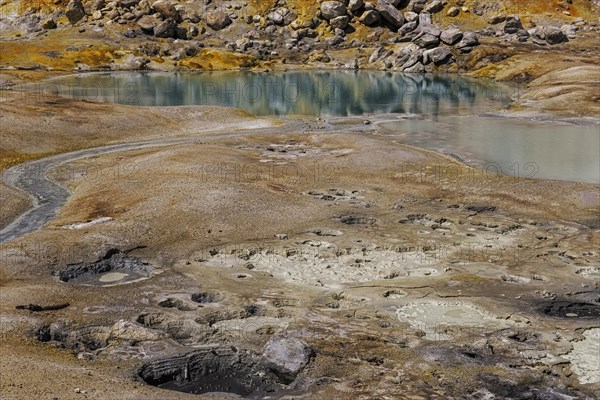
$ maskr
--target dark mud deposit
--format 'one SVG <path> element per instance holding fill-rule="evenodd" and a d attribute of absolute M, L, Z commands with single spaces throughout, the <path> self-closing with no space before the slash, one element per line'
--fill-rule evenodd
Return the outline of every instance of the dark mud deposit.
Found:
<path fill-rule="evenodd" d="M 261 363 L 261 357 L 250 351 L 233 347 L 197 350 L 181 356 L 154 361 L 142 366 L 139 371 L 139 376 L 147 383 L 165 389 L 189 393 L 198 394 L 218 392 L 235 394 L 248 398 L 262 398 L 277 397 L 276 394 L 286 389 L 279 381 L 276 375 Z"/>
<path fill-rule="evenodd" d="M 131 249 L 123 252 L 118 249 L 113 249 L 108 250 L 104 255 L 94 262 L 88 263 L 71 264 L 64 270 L 54 272 L 62 282 L 71 282 L 83 284 L 97 284 L 103 281 L 97 279 L 99 275 L 110 272 L 121 272 L 127 275 L 127 280 L 131 280 L 147 276 L 153 271 L 152 265 L 128 254 L 137 249 Z"/>

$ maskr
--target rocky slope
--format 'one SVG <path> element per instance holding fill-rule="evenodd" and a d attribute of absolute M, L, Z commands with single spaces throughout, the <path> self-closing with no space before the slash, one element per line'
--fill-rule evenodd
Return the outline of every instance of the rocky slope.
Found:
<path fill-rule="evenodd" d="M 12 87 L 22 79 L 38 79 L 52 74 L 76 71 L 150 69 L 175 70 L 339 68 L 352 69 L 377 69 L 407 72 L 459 72 L 500 80 L 527 83 L 549 72 L 565 71 L 574 67 L 597 68 L 600 6 L 596 1 L 508 1 L 500 3 L 460 0 L 352 0 L 319 2 L 311 0 L 243 1 L 107 0 L 3 0 L 0 4 L 0 66 L 5 72 L 0 78 L 0 87 Z M 538 102 L 534 109 L 546 109 L 568 115 L 592 115 L 598 111 L 597 85 L 590 85 L 574 76 L 576 89 L 563 84 L 560 94 L 578 98 L 587 105 L 573 111 L 567 103 L 557 104 L 537 95 L 537 86 L 523 96 Z M 520 103 L 531 107 L 532 101 Z M 591 73 L 600 75 L 600 68 Z"/>
<path fill-rule="evenodd" d="M 214 69 L 237 67 L 277 66 L 283 64 L 312 64 L 319 67 L 378 68 L 409 72 L 460 69 L 461 62 L 486 37 L 513 44 L 532 43 L 541 48 L 562 44 L 598 30 L 598 6 L 589 1 L 565 1 L 551 5 L 544 1 L 490 3 L 479 1 L 406 0 L 282 1 L 220 1 L 132 0 L 46 1 L 4 0 L 1 7 L 0 22 L 3 50 L 0 65 L 64 70 L 165 68 Z M 15 52 L 15 46 L 25 48 Z"/>

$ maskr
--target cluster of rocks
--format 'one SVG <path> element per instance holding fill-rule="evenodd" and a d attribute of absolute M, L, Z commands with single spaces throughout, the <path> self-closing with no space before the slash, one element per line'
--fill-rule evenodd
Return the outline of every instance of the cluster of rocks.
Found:
<path fill-rule="evenodd" d="M 378 0 L 374 2 L 365 2 L 361 0 L 350 0 L 346 1 L 326 1 L 321 4 L 319 16 L 327 21 L 336 36 L 329 43 L 337 43 L 342 42 L 347 30 L 352 29 L 349 24 L 356 22 L 369 26 L 385 26 L 398 34 L 394 42 L 412 42 L 396 53 L 391 50 L 386 51 L 383 47 L 378 48 L 370 57 L 369 62 L 383 61 L 386 68 L 409 72 L 424 72 L 428 70 L 427 65 L 443 65 L 456 59 L 455 54 L 466 53 L 472 51 L 474 47 L 479 45 L 477 34 L 473 32 L 463 32 L 459 28 L 452 26 L 444 30 L 432 22 L 432 14 L 440 12 L 444 9 L 445 3 L 439 0 L 428 1 L 424 0 Z"/>
<path fill-rule="evenodd" d="M 535 44 L 540 45 L 554 45 L 566 42 L 576 38 L 576 34 L 580 27 L 587 23 L 582 18 L 578 18 L 574 24 L 566 24 L 561 27 L 549 26 L 532 26 L 528 29 L 525 29 L 520 18 L 514 15 L 505 16 L 502 13 L 491 18 L 488 22 L 490 25 L 500 26 L 500 29 L 491 28 L 483 32 L 484 34 L 496 36 L 508 35 L 510 39 L 514 39 L 520 42 L 526 42 L 530 40 Z"/>
<path fill-rule="evenodd" d="M 478 31 L 464 31 L 453 25 L 443 29 L 433 22 L 433 15 L 443 13 L 452 19 L 462 13 L 472 13 L 480 17 L 497 11 L 499 7 L 476 2 L 469 6 L 462 0 L 450 7 L 447 0 L 320 0 L 316 14 L 307 16 L 294 5 L 288 5 L 285 0 L 278 0 L 260 14 L 253 15 L 246 1 L 216 2 L 210 0 L 182 3 L 169 0 L 70 0 L 64 12 L 70 24 L 79 27 L 80 33 L 89 28 L 96 30 L 115 24 L 123 27 L 112 32 L 121 32 L 125 38 L 150 37 L 169 40 L 148 41 L 138 49 L 145 56 L 167 56 L 176 61 L 195 56 L 205 43 L 232 51 L 248 54 L 260 61 L 279 56 L 284 62 L 319 62 L 328 63 L 332 61 L 327 52 L 332 49 L 362 48 L 365 42 L 377 43 L 384 32 L 388 44 L 407 43 L 403 45 L 388 46 L 391 50 L 379 48 L 370 56 L 369 63 L 378 63 L 380 67 L 408 72 L 427 72 L 437 66 L 456 62 L 460 54 L 468 53 L 479 45 L 479 36 L 505 37 L 509 40 L 524 42 L 530 41 L 538 45 L 552 45 L 566 42 L 575 37 L 577 30 L 588 28 L 585 21 L 578 18 L 574 24 L 557 27 L 549 26 L 524 28 L 519 16 L 498 14 L 488 19 L 489 28 Z M 57 11 L 49 16 L 30 19 L 39 31 L 58 28 L 58 19 L 64 11 Z M 347 39 L 361 25 L 372 29 L 365 38 Z M 338 67 L 359 68 L 358 60 L 354 60 Z M 141 69 L 150 61 L 144 58 L 141 65 Z M 231 25 L 235 26 L 220 33 Z"/>

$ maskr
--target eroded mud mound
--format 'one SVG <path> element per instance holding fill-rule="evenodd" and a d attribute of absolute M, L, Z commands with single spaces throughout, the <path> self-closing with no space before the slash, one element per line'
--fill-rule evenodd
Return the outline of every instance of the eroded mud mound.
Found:
<path fill-rule="evenodd" d="M 283 385 L 279 383 L 277 376 L 264 366 L 259 355 L 251 351 L 234 347 L 222 347 L 220 348 L 196 350 L 185 355 L 154 361 L 143 365 L 139 371 L 139 376 L 148 384 L 165 389 L 195 394 L 212 393 L 220 392 L 234 394 L 248 398 L 257 398 L 276 397 L 276 393 L 285 389 Z"/>
<path fill-rule="evenodd" d="M 54 272 L 61 281 L 84 284 L 97 284 L 102 285 L 118 283 L 134 280 L 148 276 L 153 270 L 152 266 L 148 263 L 136 257 L 129 255 L 134 249 L 122 252 L 118 249 L 112 249 L 108 250 L 104 255 L 94 262 L 73 264 L 68 265 L 66 269 Z"/>

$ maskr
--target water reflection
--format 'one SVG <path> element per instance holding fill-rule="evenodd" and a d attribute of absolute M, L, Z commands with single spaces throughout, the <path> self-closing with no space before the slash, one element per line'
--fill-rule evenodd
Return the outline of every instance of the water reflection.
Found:
<path fill-rule="evenodd" d="M 472 160 L 482 171 L 497 172 L 507 175 L 522 177 L 565 180 L 600 184 L 600 126 L 592 124 L 581 125 L 556 122 L 534 122 L 512 119 L 501 119 L 473 116 L 467 117 L 447 117 L 438 121 L 414 119 L 386 123 L 381 126 L 392 133 L 400 142 L 455 153 L 466 159 Z"/>
<path fill-rule="evenodd" d="M 73 97 L 124 104 L 154 106 L 197 105 L 223 105 L 244 109 L 255 115 L 291 115 L 346 116 L 374 113 L 407 113 L 436 115 L 467 114 L 478 113 L 503 106 L 510 101 L 511 91 L 509 87 L 490 82 L 484 82 L 454 75 L 415 75 L 373 71 L 326 71 L 312 72 L 299 71 L 263 73 L 243 72 L 164 73 L 150 72 L 108 73 L 77 75 L 59 78 L 45 83 L 37 90 Z"/>

